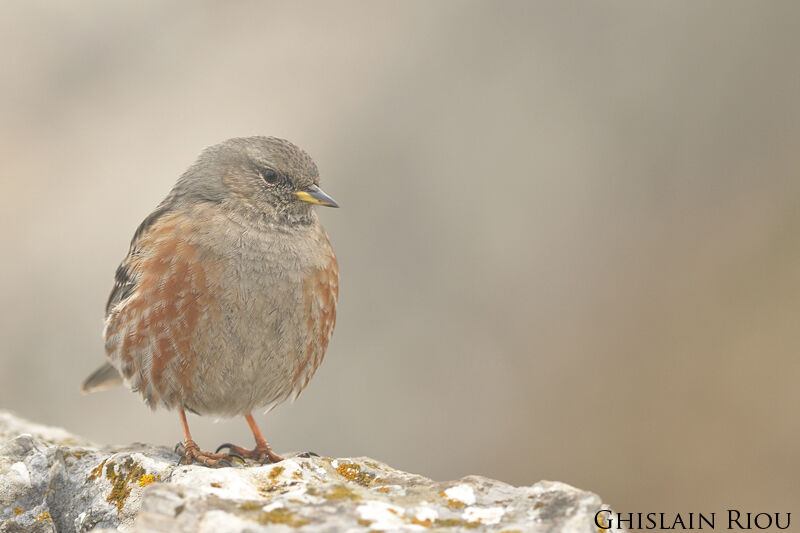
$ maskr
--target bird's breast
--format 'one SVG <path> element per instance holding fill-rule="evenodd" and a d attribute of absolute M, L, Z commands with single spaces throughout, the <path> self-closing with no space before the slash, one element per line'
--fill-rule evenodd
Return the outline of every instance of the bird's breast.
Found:
<path fill-rule="evenodd" d="M 292 395 L 297 396 L 307 384 L 322 361 L 334 328 L 338 295 L 338 264 L 326 234 L 320 226 L 292 232 L 247 230 L 235 237 L 235 246 L 225 246 L 229 253 L 223 260 L 217 295 L 213 298 L 224 320 L 210 326 L 201 345 L 215 347 L 202 357 L 209 360 L 208 366 L 220 366 L 214 373 L 234 378 L 238 385 L 252 397 L 250 402 L 256 407 L 277 403 Z"/>

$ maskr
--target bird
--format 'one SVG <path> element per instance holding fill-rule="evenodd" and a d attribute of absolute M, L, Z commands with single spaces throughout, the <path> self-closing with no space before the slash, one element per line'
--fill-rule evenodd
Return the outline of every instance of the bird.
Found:
<path fill-rule="evenodd" d="M 104 336 L 107 361 L 82 382 L 81 391 L 92 392 L 123 384 L 141 395 L 148 407 L 177 411 L 182 425 L 184 441 L 176 449 L 183 464 L 197 463 L 211 467 L 230 465 L 232 457 L 274 463 L 284 459 L 272 450 L 251 413 L 259 408 L 267 411 L 290 398 L 297 399 L 323 360 L 335 326 L 339 286 L 339 267 L 329 238 L 313 206 L 339 207 L 321 188 L 318 167 L 308 153 L 289 141 L 274 137 L 257 136 L 232 138 L 203 150 L 195 162 L 182 174 L 164 200 L 137 226 L 127 254 L 117 269 L 105 311 Z M 218 418 L 245 417 L 257 444 L 253 449 L 226 443 L 213 453 L 202 451 L 190 434 L 186 412 Z"/>

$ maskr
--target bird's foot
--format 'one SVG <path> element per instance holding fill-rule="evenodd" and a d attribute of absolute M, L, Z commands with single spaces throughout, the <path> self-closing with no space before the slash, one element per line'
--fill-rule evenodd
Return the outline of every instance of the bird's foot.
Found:
<path fill-rule="evenodd" d="M 222 454 L 201 451 L 198 445 L 192 440 L 187 440 L 186 443 L 180 443 L 176 446 L 175 451 L 181 458 L 178 464 L 186 465 L 198 463 L 208 467 L 224 467 L 233 466 L 233 459 L 239 459 L 242 463 L 245 460 L 236 453 Z"/>
<path fill-rule="evenodd" d="M 298 453 L 296 457 L 304 458 L 317 457 L 321 457 L 316 453 L 312 451 L 305 451 L 307 452 Z"/>
<path fill-rule="evenodd" d="M 228 455 L 232 455 L 253 460 L 258 462 L 261 464 L 282 462 L 285 459 L 273 452 L 267 444 L 257 445 L 254 449 L 250 450 L 244 448 L 230 443 L 224 443 L 216 449 L 217 454 L 222 449 L 228 449 Z"/>

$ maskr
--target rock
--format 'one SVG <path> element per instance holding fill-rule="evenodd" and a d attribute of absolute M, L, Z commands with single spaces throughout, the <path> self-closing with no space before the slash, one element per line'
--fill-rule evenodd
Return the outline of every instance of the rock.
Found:
<path fill-rule="evenodd" d="M 240 465 L 220 469 L 177 465 L 177 457 L 170 449 L 140 443 L 123 447 L 98 447 L 61 429 L 37 425 L 0 410 L 0 532 L 72 532 L 81 531 L 181 532 L 344 531 L 416 531 L 439 530 L 596 532 L 595 513 L 605 507 L 598 496 L 561 483 L 543 481 L 527 487 L 516 487 L 477 475 L 450 482 L 436 482 L 421 476 L 400 471 L 369 458 L 292 457 L 276 465 Z"/>

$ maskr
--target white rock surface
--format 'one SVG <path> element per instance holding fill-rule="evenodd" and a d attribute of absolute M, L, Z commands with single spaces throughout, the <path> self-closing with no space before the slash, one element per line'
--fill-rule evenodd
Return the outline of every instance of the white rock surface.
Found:
<path fill-rule="evenodd" d="M 370 458 L 290 458 L 277 465 L 251 465 L 214 469 L 198 466 L 176 466 L 177 457 L 168 448 L 139 444 L 123 447 L 98 447 L 61 429 L 37 425 L 0 410 L 0 533 L 25 532 L 125 531 L 136 532 L 251 532 L 278 531 L 325 532 L 461 530 L 547 532 L 553 531 L 596 532 L 595 513 L 605 507 L 598 496 L 561 483 L 544 481 L 528 487 L 516 487 L 476 475 L 451 482 L 439 482 L 394 469 Z"/>

